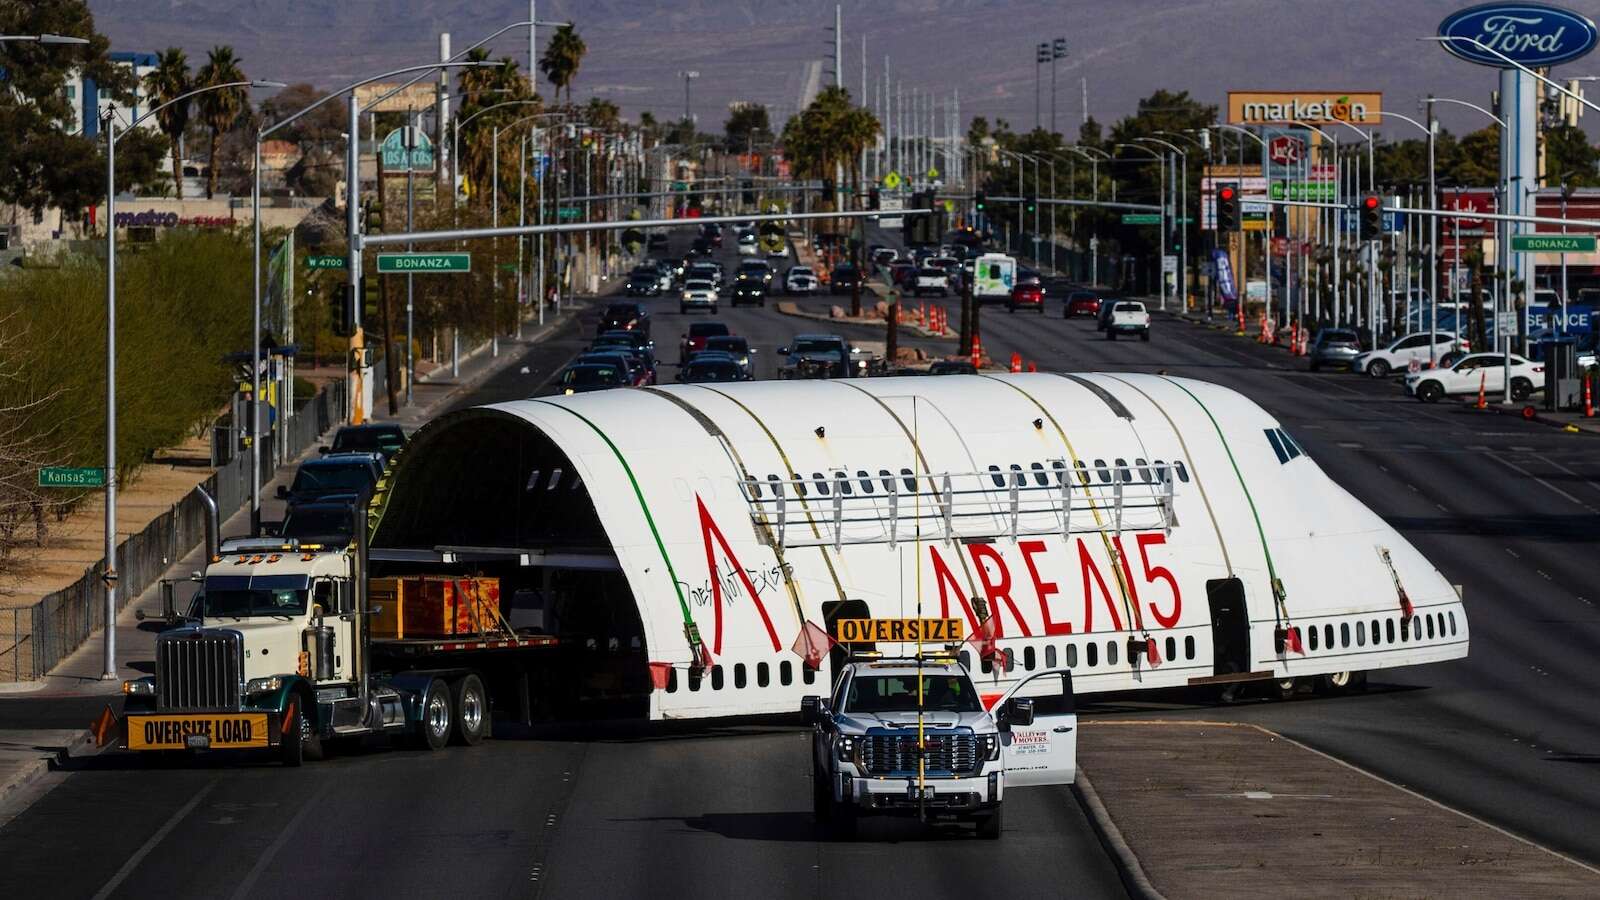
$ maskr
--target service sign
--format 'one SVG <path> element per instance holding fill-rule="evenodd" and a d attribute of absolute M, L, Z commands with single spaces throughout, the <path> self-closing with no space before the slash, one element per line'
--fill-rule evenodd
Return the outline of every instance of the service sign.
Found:
<path fill-rule="evenodd" d="M 1593 49 L 1599 36 L 1595 23 L 1583 15 L 1557 7 L 1539 3 L 1492 3 L 1461 10 L 1442 20 L 1438 30 L 1439 37 L 1456 38 L 1440 42 L 1448 52 L 1469 62 L 1500 68 L 1514 68 L 1512 62 L 1531 68 L 1548 67 L 1582 57 Z"/>
<path fill-rule="evenodd" d="M 963 620 L 956 618 L 911 618 L 907 619 L 840 619 L 835 624 L 837 640 L 841 643 L 912 642 L 945 643 L 956 643 L 963 640 Z"/>
<path fill-rule="evenodd" d="M 1341 121 L 1354 125 L 1374 125 L 1382 123 L 1382 92 L 1234 92 L 1228 93 L 1228 122 L 1237 125 L 1294 124 L 1331 125 Z"/>

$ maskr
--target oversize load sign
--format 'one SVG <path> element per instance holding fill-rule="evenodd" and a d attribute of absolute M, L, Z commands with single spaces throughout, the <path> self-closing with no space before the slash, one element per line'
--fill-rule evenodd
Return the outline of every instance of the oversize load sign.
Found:
<path fill-rule="evenodd" d="M 184 749 L 193 743 L 210 748 L 263 747 L 269 745 L 267 713 L 247 713 L 243 714 L 228 714 L 130 717 L 128 721 L 128 750 L 159 750 Z"/>
<path fill-rule="evenodd" d="M 1382 92 L 1228 92 L 1228 122 L 1237 125 L 1286 124 L 1305 123 L 1316 125 L 1330 125 L 1341 121 L 1356 125 L 1374 125 L 1382 122 Z"/>
<path fill-rule="evenodd" d="M 841 643 L 909 642 L 956 643 L 963 640 L 963 621 L 957 618 L 914 618 L 910 619 L 841 619 L 836 622 L 837 640 Z"/>
<path fill-rule="evenodd" d="M 1592 50 L 1597 40 L 1597 28 L 1591 20 L 1575 12 L 1539 3 L 1492 3 L 1461 10 L 1442 20 L 1438 30 L 1439 36 L 1468 39 L 1441 42 L 1448 52 L 1466 61 L 1499 68 L 1514 68 L 1507 59 L 1531 68 L 1547 67 L 1579 58 Z"/>

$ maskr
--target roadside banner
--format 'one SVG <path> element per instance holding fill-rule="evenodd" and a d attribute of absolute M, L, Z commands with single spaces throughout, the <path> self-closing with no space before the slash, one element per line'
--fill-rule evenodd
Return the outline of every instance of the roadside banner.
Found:
<path fill-rule="evenodd" d="M 1223 300 L 1230 302 L 1236 302 L 1238 298 L 1230 258 L 1226 250 L 1222 249 L 1216 249 L 1212 251 L 1219 295 Z"/>

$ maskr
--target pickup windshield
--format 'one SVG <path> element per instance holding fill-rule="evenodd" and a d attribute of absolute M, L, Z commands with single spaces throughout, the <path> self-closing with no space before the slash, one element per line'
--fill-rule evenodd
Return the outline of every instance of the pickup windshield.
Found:
<path fill-rule="evenodd" d="M 792 350 L 793 354 L 841 352 L 842 348 L 838 341 L 830 340 L 807 340 L 803 339 L 795 342 Z"/>
<path fill-rule="evenodd" d="M 214 576 L 205 580 L 205 613 L 207 617 L 245 618 L 256 616 L 294 616 L 306 613 L 309 581 L 306 576 L 285 575 L 281 576 Z"/>
<path fill-rule="evenodd" d="M 852 680 L 845 703 L 844 713 L 915 712 L 918 708 L 917 677 L 908 675 L 859 675 Z M 970 680 L 957 675 L 931 674 L 922 676 L 923 687 L 922 710 L 965 713 L 980 711 L 979 700 Z"/>

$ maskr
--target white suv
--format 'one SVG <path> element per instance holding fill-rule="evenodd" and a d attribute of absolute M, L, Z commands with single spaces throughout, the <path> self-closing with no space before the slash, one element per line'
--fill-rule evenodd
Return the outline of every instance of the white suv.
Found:
<path fill-rule="evenodd" d="M 1434 348 L 1433 357 L 1437 358 L 1457 349 L 1468 350 L 1467 342 L 1448 332 L 1424 333 L 1406 335 L 1381 349 L 1364 352 L 1354 357 L 1351 362 L 1352 371 L 1366 374 L 1374 378 L 1386 378 L 1395 371 L 1407 369 L 1413 359 L 1426 364 L 1430 358 L 1430 346 Z"/>
<path fill-rule="evenodd" d="M 1500 353 L 1479 353 L 1465 356 L 1451 367 L 1406 374 L 1404 385 L 1405 392 L 1424 402 L 1434 402 L 1448 395 L 1473 395 L 1481 389 L 1488 395 L 1504 394 L 1507 369 L 1504 355 Z M 1510 357 L 1511 398 L 1518 403 L 1524 401 L 1533 393 L 1543 388 L 1544 366 L 1512 353 Z"/>

